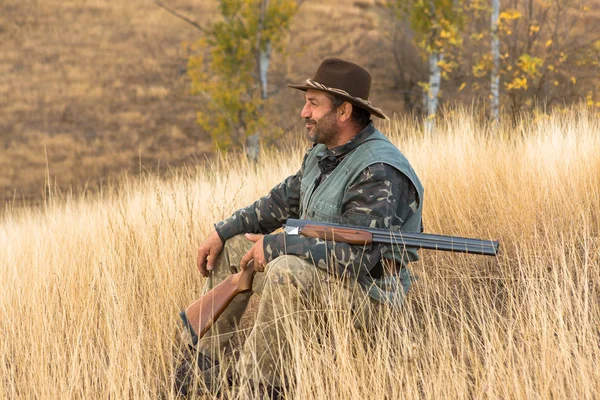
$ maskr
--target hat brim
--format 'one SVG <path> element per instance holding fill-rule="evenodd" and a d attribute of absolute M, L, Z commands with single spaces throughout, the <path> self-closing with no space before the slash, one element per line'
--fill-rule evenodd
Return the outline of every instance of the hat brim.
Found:
<path fill-rule="evenodd" d="M 306 84 L 302 85 L 296 85 L 288 84 L 287 86 L 290 88 L 297 89 L 302 91 L 306 91 L 310 89 L 315 90 L 326 92 L 336 96 L 342 98 L 357 107 L 364 109 L 368 111 L 373 115 L 385 120 L 390 120 L 380 109 L 373 106 L 367 103 L 363 99 L 358 99 L 348 94 L 342 93 L 339 91 L 335 90 L 325 87 L 319 87 L 311 86 Z"/>

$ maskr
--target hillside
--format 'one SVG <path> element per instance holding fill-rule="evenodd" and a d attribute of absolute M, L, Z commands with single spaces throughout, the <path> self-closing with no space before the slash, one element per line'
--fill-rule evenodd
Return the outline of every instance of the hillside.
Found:
<path fill-rule="evenodd" d="M 190 94 L 190 84 L 186 69 L 191 44 L 201 36 L 198 30 L 160 8 L 151 0 L 3 0 L 0 6 L 0 171 L 0 206 L 10 202 L 17 206 L 38 203 L 51 191 L 94 192 L 126 174 L 138 176 L 143 170 L 167 174 L 171 167 L 202 163 L 213 156 L 213 147 L 207 136 L 195 122 L 196 110 L 203 106 L 203 100 Z M 298 114 L 302 103 L 300 94 L 285 88 L 287 82 L 301 82 L 312 74 L 320 61 L 327 56 L 343 57 L 364 65 L 373 74 L 372 101 L 389 115 L 404 112 L 404 94 L 399 83 L 403 79 L 395 63 L 400 62 L 408 73 L 426 80 L 426 64 L 407 47 L 394 54 L 392 50 L 396 32 L 390 26 L 389 13 L 379 0 L 329 1 L 305 0 L 292 20 L 289 34 L 285 38 L 285 52 L 274 54 L 270 70 L 271 116 L 272 125 L 281 129 L 281 136 L 302 136 Z M 196 0 L 169 0 L 167 4 L 203 26 L 216 18 L 216 1 Z M 411 99 L 420 103 L 420 89 L 412 81 Z M 587 20 L 600 16 L 600 9 L 594 5 L 588 13 Z M 446 91 L 457 97 L 461 96 L 453 82 Z M 464 100 L 470 104 L 474 100 L 463 92 Z"/>
<path fill-rule="evenodd" d="M 200 104 L 199 99 L 190 95 L 186 64 L 190 51 L 189 45 L 200 36 L 196 29 L 159 8 L 150 0 L 119 2 L 104 0 L 34 1 L 4 0 L 0 14 L 0 192 L 0 204 L 14 198 L 17 204 L 41 199 L 50 176 L 50 186 L 64 190 L 94 189 L 127 171 L 132 175 L 147 169 L 155 170 L 184 163 L 197 163 L 213 152 L 208 137 L 195 124 L 195 110 Z M 338 7 L 336 3 L 305 1 L 295 18 L 287 54 L 275 54 L 271 71 L 271 90 L 282 105 L 278 121 L 286 132 L 295 127 L 300 96 L 284 88 L 286 82 L 299 82 L 311 75 L 319 61 L 327 55 L 349 57 L 376 71 L 382 57 L 374 58 L 379 38 L 374 17 L 364 13 L 365 1 L 359 9 L 353 5 Z M 214 3 L 201 0 L 179 0 L 167 2 L 170 6 L 202 24 L 214 17 Z M 393 100 L 384 77 L 376 76 L 375 100 Z M 333 32 L 341 39 L 334 42 L 327 32 Z"/>

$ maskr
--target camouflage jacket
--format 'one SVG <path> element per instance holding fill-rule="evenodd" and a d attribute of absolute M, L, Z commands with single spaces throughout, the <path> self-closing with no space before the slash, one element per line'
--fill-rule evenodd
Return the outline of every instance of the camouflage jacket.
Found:
<path fill-rule="evenodd" d="M 388 164 L 376 163 L 367 167 L 349 187 L 343 198 L 343 211 L 340 223 L 349 224 L 348 216 L 358 214 L 367 214 L 371 220 L 370 227 L 385 228 L 392 226 L 401 226 L 412 214 L 418 199 L 417 191 L 411 181 L 405 175 Z M 299 236 L 291 236 L 283 233 L 264 236 L 265 257 L 268 262 L 283 254 L 295 255 L 313 263 L 320 268 L 327 269 L 332 273 L 357 277 L 368 273 L 377 279 L 382 273 L 381 262 L 381 254 L 385 252 L 385 245 L 375 244 L 368 246 L 335 243 Z M 288 218 L 299 218 L 300 190 L 306 156 L 298 173 L 288 177 L 272 189 L 268 194 L 249 206 L 236 211 L 231 217 L 214 225 L 223 242 L 240 233 L 260 233 L 267 234 L 282 226 Z M 359 145 L 376 130 L 371 122 L 348 143 L 325 151 L 317 156 L 321 173 L 318 185 L 326 185 L 328 177 L 345 156 Z M 399 204 L 401 212 L 397 212 Z"/>

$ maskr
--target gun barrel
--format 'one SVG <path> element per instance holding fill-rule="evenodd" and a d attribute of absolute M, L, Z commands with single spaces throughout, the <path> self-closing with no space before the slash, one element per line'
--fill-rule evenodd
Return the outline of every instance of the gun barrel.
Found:
<path fill-rule="evenodd" d="M 307 220 L 288 219 L 285 227 L 298 229 L 298 234 L 302 234 L 302 229 L 308 225 L 313 225 L 327 227 L 335 229 L 353 229 L 368 232 L 372 235 L 372 239 L 374 243 L 392 244 L 401 246 L 464 253 L 493 256 L 497 255 L 499 251 L 499 241 L 466 238 L 453 236 L 407 232 L 396 232 L 383 229 L 377 229 L 354 226 L 349 226 L 332 223 L 325 223 Z"/>

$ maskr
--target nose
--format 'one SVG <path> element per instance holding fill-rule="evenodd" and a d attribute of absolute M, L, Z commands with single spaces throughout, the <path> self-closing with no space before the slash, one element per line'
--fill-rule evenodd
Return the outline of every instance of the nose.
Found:
<path fill-rule="evenodd" d="M 310 118 L 311 116 L 310 108 L 307 106 L 309 105 L 307 101 L 304 106 L 301 112 L 301 117 L 304 118 Z"/>

